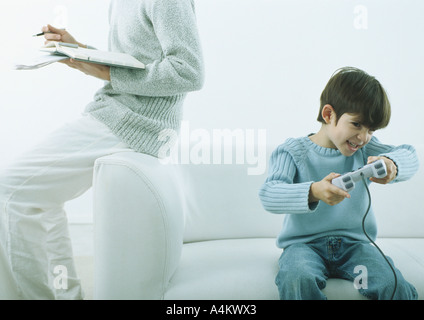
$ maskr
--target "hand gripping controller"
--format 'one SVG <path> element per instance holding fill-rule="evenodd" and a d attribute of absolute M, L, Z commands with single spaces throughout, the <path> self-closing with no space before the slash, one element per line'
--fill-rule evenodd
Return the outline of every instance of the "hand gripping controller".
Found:
<path fill-rule="evenodd" d="M 356 170 L 342 175 L 332 180 L 332 184 L 348 192 L 354 189 L 355 183 L 362 179 L 362 173 L 364 178 L 374 177 L 377 178 L 384 178 L 387 174 L 387 170 L 384 160 L 380 159 L 372 163 L 366 165 Z"/>

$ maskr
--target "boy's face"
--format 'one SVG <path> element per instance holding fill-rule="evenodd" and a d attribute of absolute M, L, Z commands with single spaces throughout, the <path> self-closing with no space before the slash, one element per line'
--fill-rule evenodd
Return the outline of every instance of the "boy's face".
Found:
<path fill-rule="evenodd" d="M 356 114 L 346 113 L 341 116 L 336 125 L 336 115 L 333 111 L 330 121 L 327 126 L 327 136 L 329 144 L 334 148 L 337 148 L 344 156 L 351 156 L 359 149 L 365 146 L 370 140 L 374 132 L 361 124 L 361 120 L 360 115 Z"/>

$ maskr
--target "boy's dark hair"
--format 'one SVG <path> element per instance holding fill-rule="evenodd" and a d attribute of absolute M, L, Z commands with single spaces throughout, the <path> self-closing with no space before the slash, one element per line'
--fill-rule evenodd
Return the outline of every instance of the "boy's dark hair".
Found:
<path fill-rule="evenodd" d="M 336 114 L 336 125 L 340 117 L 345 113 L 361 114 L 361 124 L 372 130 L 376 130 L 386 127 L 389 123 L 391 115 L 391 107 L 386 92 L 378 80 L 374 77 L 359 69 L 352 67 L 345 67 L 337 70 L 331 77 L 321 95 L 320 102 L 320 111 L 317 119 L 319 122 L 326 123 L 322 117 L 322 110 L 324 106 L 328 104 L 332 106 Z"/>

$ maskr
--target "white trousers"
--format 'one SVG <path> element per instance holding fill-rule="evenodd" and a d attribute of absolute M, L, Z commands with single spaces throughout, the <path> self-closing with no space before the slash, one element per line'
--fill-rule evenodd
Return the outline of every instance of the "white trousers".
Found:
<path fill-rule="evenodd" d="M 53 133 L 43 142 L 31 151 L 21 157 L 5 170 L 0 171 L 0 299 L 83 299 L 83 293 L 75 269 L 71 244 L 64 207 L 64 203 L 79 196 L 91 187 L 94 162 L 97 158 L 118 152 L 131 151 L 129 147 L 118 139 L 105 125 L 88 115 L 84 115 L 82 118 L 68 124 Z"/>

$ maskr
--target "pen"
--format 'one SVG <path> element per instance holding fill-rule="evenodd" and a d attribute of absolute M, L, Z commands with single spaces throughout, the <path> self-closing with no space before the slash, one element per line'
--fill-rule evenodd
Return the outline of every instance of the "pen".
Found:
<path fill-rule="evenodd" d="M 49 31 L 47 32 L 43 32 L 33 35 L 33 37 L 41 36 L 47 33 L 53 33 Z M 59 29 L 62 30 L 67 30 L 65 29 Z"/>
<path fill-rule="evenodd" d="M 45 32 L 43 32 L 39 33 L 32 36 L 35 37 L 40 36 L 45 34 Z"/>

